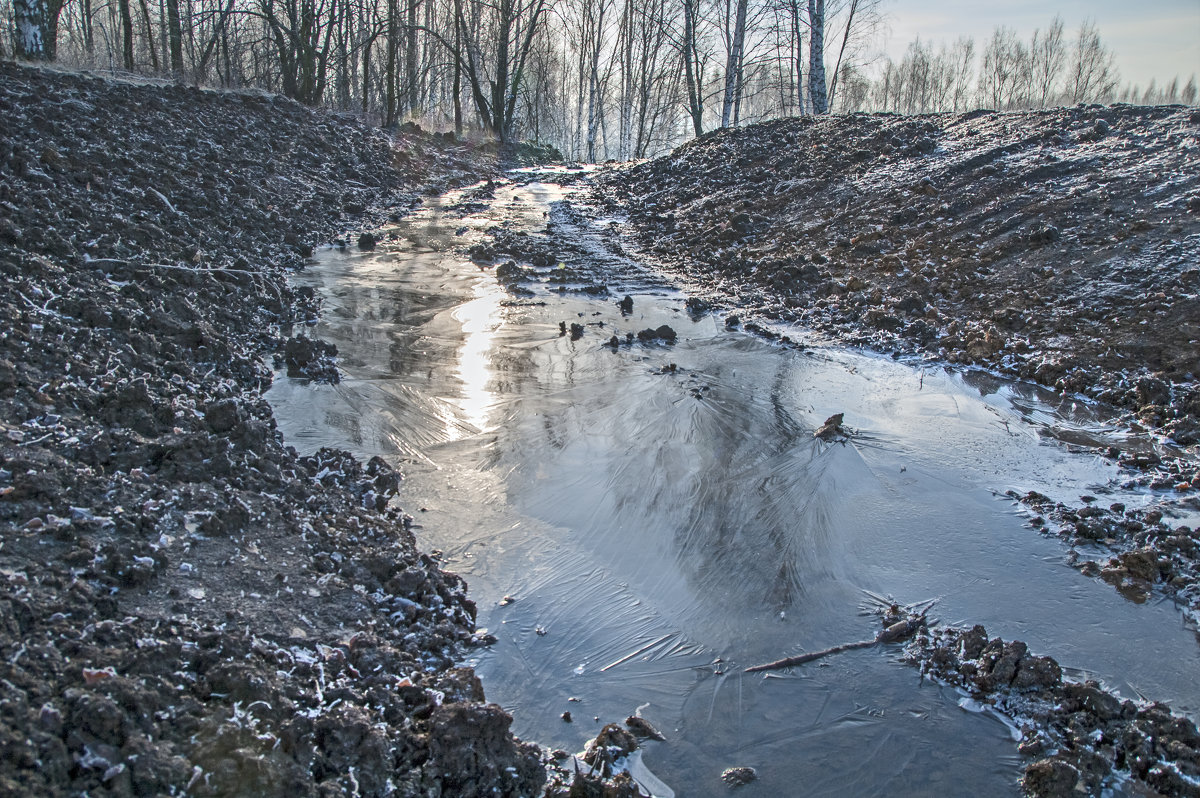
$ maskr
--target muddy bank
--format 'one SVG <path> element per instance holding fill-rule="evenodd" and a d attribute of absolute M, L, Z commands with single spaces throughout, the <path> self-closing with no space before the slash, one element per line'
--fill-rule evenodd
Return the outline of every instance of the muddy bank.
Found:
<path fill-rule="evenodd" d="M 912 117 L 876 115 L 786 120 L 709 134 L 655 161 L 610 170 L 599 177 L 599 195 L 610 208 L 624 213 L 640 247 L 670 270 L 767 318 L 792 320 L 850 342 L 888 350 L 917 351 L 951 363 L 978 364 L 1135 411 L 1143 424 L 1161 428 L 1184 446 L 1200 441 L 1200 348 L 1200 214 L 1200 112 L 1179 107 L 1090 106 L 1049 111 Z"/>
<path fill-rule="evenodd" d="M 959 704 L 969 711 L 993 711 L 1007 720 L 1019 742 L 1019 753 L 1032 760 L 1025 768 L 1022 788 L 1030 796 L 1100 795 L 1107 790 L 1169 796 L 1200 796 L 1200 733 L 1192 721 L 1172 713 L 1164 704 L 1121 700 L 1093 681 L 1063 681 L 1060 666 L 1051 658 L 1032 654 L 1023 642 L 990 637 L 981 625 L 970 629 L 942 628 L 922 631 L 906 649 L 905 658 L 921 669 L 923 675 L 956 687 L 965 695 Z"/>
<path fill-rule="evenodd" d="M 272 380 L 272 356 L 299 372 L 328 370 L 328 348 L 307 341 L 297 326 L 318 311 L 313 294 L 290 290 L 284 277 L 315 245 L 379 223 L 430 194 L 498 170 L 493 152 L 411 130 L 393 139 L 364 124 L 265 95 L 139 85 L 0 64 L 0 328 L 0 679 L 0 793 L 45 795 L 230 794 L 264 795 L 369 794 L 478 795 L 535 793 L 546 778 L 536 749 L 512 738 L 507 714 L 487 702 L 473 673 L 451 668 L 459 653 L 478 642 L 463 582 L 416 549 L 408 518 L 388 505 L 401 477 L 380 459 L 365 464 L 334 450 L 303 458 L 282 444 L 262 393 Z"/>

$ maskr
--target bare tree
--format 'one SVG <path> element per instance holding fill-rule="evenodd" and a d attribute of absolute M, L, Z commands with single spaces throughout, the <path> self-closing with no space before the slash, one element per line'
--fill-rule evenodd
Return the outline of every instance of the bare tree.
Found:
<path fill-rule="evenodd" d="M 549 0 L 498 0 L 497 5 L 485 7 L 480 3 L 474 3 L 478 15 L 476 19 L 464 11 L 461 2 L 456 10 L 457 47 L 453 54 L 467 80 L 476 111 L 486 131 L 503 141 L 511 139 L 524 72 L 536 35 L 545 21 Z M 490 51 L 490 57 L 485 58 L 484 51 Z"/>
<path fill-rule="evenodd" d="M 674 57 L 671 34 L 677 23 L 678 8 L 674 0 L 652 0 L 642 3 L 625 0 L 619 27 L 618 48 L 620 63 L 619 116 L 619 138 L 617 156 L 621 158 L 644 157 L 651 146 L 678 117 L 679 100 L 678 95 L 683 71 Z"/>
<path fill-rule="evenodd" d="M 684 14 L 684 26 L 682 50 L 682 57 L 686 78 L 686 89 L 688 112 L 691 119 L 694 132 L 697 137 L 703 135 L 703 119 L 704 103 L 703 80 L 704 68 L 699 49 L 697 0 L 683 0 Z"/>
<path fill-rule="evenodd" d="M 1101 41 L 1098 29 L 1093 21 L 1088 20 L 1083 22 L 1079 30 L 1068 74 L 1067 96 L 1072 103 L 1091 102 L 1107 99 L 1114 91 L 1119 81 L 1119 77 L 1114 65 L 1114 54 Z"/>
<path fill-rule="evenodd" d="M 356 110 L 389 126 L 406 117 L 462 134 L 476 131 L 507 140 L 528 136 L 558 146 L 571 157 L 594 159 L 649 156 L 718 124 L 733 126 L 776 116 L 876 109 L 913 113 L 969 110 L 975 102 L 1001 109 L 1114 99 L 1117 85 L 1112 56 L 1092 22 L 1084 23 L 1073 45 L 1065 40 L 1063 19 L 1057 17 L 1022 41 L 1010 29 L 997 29 L 976 58 L 975 41 L 963 37 L 948 47 L 915 40 L 899 60 L 868 65 L 866 47 L 882 0 L 70 0 L 13 0 L 0 4 L 0 28 L 11 37 L 13 55 L 29 59 L 69 58 L 73 63 L 119 67 L 229 86 L 258 86 L 306 102 Z M 1195 77 L 1126 87 L 1118 97 L 1134 103 L 1197 102 Z"/>
<path fill-rule="evenodd" d="M 183 56 L 183 35 L 180 15 L 179 0 L 166 0 L 166 10 L 171 72 L 178 77 L 182 75 L 184 69 Z"/>
<path fill-rule="evenodd" d="M 970 84 L 974 72 L 975 50 L 975 44 L 973 39 L 968 37 L 959 37 L 949 52 L 950 83 L 948 88 L 949 110 L 956 112 L 967 110 L 969 104 Z"/>
<path fill-rule="evenodd" d="M 126 70 L 133 70 L 135 65 L 134 56 L 134 36 L 132 16 L 129 0 L 118 0 L 118 6 L 122 31 L 123 61 Z"/>
<path fill-rule="evenodd" d="M 725 72 L 721 119 L 721 127 L 729 127 L 735 104 L 735 95 L 739 91 L 742 75 L 748 0 L 736 0 L 736 10 L 734 16 L 732 31 L 728 43 L 728 51 Z"/>
<path fill-rule="evenodd" d="M 832 108 L 836 101 L 838 85 L 843 74 L 861 79 L 856 68 L 843 72 L 843 65 L 850 63 L 846 60 L 854 52 L 856 43 L 866 39 L 881 23 L 880 0 L 850 0 L 846 10 L 846 17 L 842 30 L 842 38 L 834 68 L 834 75 L 829 87 L 829 104 Z"/>
<path fill-rule="evenodd" d="M 997 26 L 984 50 L 979 80 L 980 101 L 989 107 L 999 110 L 1017 107 L 1025 101 L 1024 89 L 1028 86 L 1029 66 L 1029 55 L 1024 45 L 1018 40 L 1014 31 L 1004 26 Z"/>
<path fill-rule="evenodd" d="M 1064 42 L 1064 25 L 1061 16 L 1055 16 L 1045 33 L 1035 30 L 1032 38 L 1030 50 L 1030 75 L 1032 86 L 1031 96 L 1038 107 L 1046 107 L 1055 96 L 1055 86 L 1066 64 L 1066 50 Z"/>
<path fill-rule="evenodd" d="M 841 68 L 837 77 L 839 91 L 836 97 L 836 101 L 842 113 L 852 113 L 865 110 L 870 96 L 871 83 L 868 77 L 862 74 L 854 64 L 847 62 Z"/>
<path fill-rule="evenodd" d="M 1163 91 L 1159 98 L 1159 102 L 1166 104 L 1177 104 L 1179 97 L 1178 75 L 1172 79 L 1172 80 Z"/>
<path fill-rule="evenodd" d="M 596 0 L 595 5 L 589 3 L 588 8 L 595 13 L 592 23 L 593 39 L 589 42 L 588 91 L 586 153 L 588 161 L 595 162 L 597 138 L 601 129 L 604 112 L 603 104 L 605 91 L 607 87 L 608 69 L 602 74 L 600 66 L 605 34 L 605 18 L 610 6 L 610 0 Z"/>
<path fill-rule="evenodd" d="M 808 37 L 808 20 L 802 8 L 802 0 L 783 0 L 775 5 L 775 11 L 782 18 L 778 24 L 786 30 L 786 51 L 782 54 L 780 71 L 787 75 L 786 86 L 786 97 L 781 104 L 785 113 L 805 113 L 810 108 L 807 102 L 808 92 L 806 80 L 807 75 L 804 44 Z"/>

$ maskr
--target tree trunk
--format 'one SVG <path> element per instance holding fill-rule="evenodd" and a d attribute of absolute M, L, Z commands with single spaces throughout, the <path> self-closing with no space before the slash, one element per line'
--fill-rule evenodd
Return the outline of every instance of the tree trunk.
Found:
<path fill-rule="evenodd" d="M 851 33 L 851 27 L 853 23 L 858 4 L 858 0 L 852 0 L 850 5 L 848 17 L 843 38 L 835 66 L 834 72 L 829 91 L 829 105 L 832 106 L 836 98 L 836 90 L 841 70 L 841 66 L 843 58 Z"/>
<path fill-rule="evenodd" d="M 227 28 L 222 28 L 221 37 L 221 47 L 223 54 L 225 66 L 224 86 L 234 86 L 234 75 L 227 31 Z"/>
<path fill-rule="evenodd" d="M 388 11 L 385 74 L 385 93 L 384 126 L 389 127 L 395 124 L 397 120 L 397 88 L 396 65 L 398 44 L 398 12 L 396 0 L 388 0 Z"/>
<path fill-rule="evenodd" d="M 734 127 L 739 126 L 740 120 L 740 110 L 744 92 L 744 66 L 740 65 L 737 71 L 737 82 L 735 90 L 732 123 Z"/>
<path fill-rule="evenodd" d="M 206 76 L 209 62 L 216 52 L 219 61 L 219 45 L 224 44 L 225 59 L 229 59 L 227 31 L 227 21 L 233 10 L 234 0 L 227 0 L 226 6 L 220 10 L 218 19 L 212 35 L 198 58 L 194 59 L 195 79 L 202 84 Z M 180 58 L 182 62 L 182 52 Z"/>
<path fill-rule="evenodd" d="M 502 142 L 507 140 L 507 132 L 504 125 L 503 112 L 505 96 L 509 75 L 510 55 L 509 51 L 511 34 L 514 22 L 513 5 L 512 0 L 500 0 L 499 17 L 499 27 L 497 39 L 497 50 L 495 60 L 495 77 L 491 84 L 491 100 L 492 118 L 486 121 L 491 130 Z"/>
<path fill-rule="evenodd" d="M 134 57 L 133 24 L 129 0 L 118 0 L 118 5 L 122 30 L 123 48 L 124 68 L 130 71 L 134 70 Z"/>
<path fill-rule="evenodd" d="M 623 32 L 621 68 L 621 95 L 619 113 L 619 150 L 618 157 L 622 160 L 629 159 L 632 149 L 632 139 L 634 88 L 634 18 L 635 10 L 633 0 L 626 0 L 622 15 L 621 28 Z"/>
<path fill-rule="evenodd" d="M 368 113 L 369 107 L 371 72 L 371 49 L 373 42 L 373 38 L 370 38 L 365 42 L 362 63 L 363 65 L 362 82 L 362 111 L 364 115 Z"/>
<path fill-rule="evenodd" d="M 462 63 L 457 54 L 461 52 L 462 40 L 458 20 L 462 15 L 461 0 L 455 0 L 455 56 L 452 88 L 454 121 L 456 137 L 461 137 L 463 132 L 463 118 L 461 96 Z"/>
<path fill-rule="evenodd" d="M 82 0 L 81 6 L 82 10 L 82 16 L 83 34 L 85 49 L 90 62 L 94 55 L 93 9 L 92 0 Z"/>
<path fill-rule="evenodd" d="M 436 41 L 432 35 L 425 35 L 422 40 L 421 55 L 420 55 L 418 104 L 432 111 L 435 104 L 440 107 L 444 101 L 445 72 L 437 62 L 435 51 Z M 425 0 L 423 28 L 427 32 L 435 29 L 435 3 Z"/>
<path fill-rule="evenodd" d="M 410 115 L 415 115 L 419 105 L 418 43 L 417 12 L 417 7 L 419 0 L 408 0 L 406 42 L 406 102 L 407 110 Z"/>
<path fill-rule="evenodd" d="M 48 8 L 43 0 L 14 0 L 15 34 L 15 54 L 18 59 L 35 60 L 53 60 L 48 38 Z"/>
<path fill-rule="evenodd" d="M 455 12 L 459 46 L 453 54 L 466 77 L 478 114 L 487 132 L 507 143 L 512 134 L 517 101 L 527 60 L 547 9 L 547 0 L 535 0 L 523 6 L 515 4 L 513 0 L 500 0 L 497 6 L 492 6 L 493 25 L 486 28 L 491 31 L 489 41 L 495 43 L 496 50 L 489 54 L 492 68 L 486 71 L 483 64 L 484 54 L 477 38 L 485 28 L 472 20 L 470 25 L 462 12 L 461 3 L 457 3 Z"/>
<path fill-rule="evenodd" d="M 802 116 L 807 110 L 805 83 L 805 76 L 803 52 L 803 33 L 800 15 L 800 0 L 791 0 L 790 7 L 795 49 L 794 53 L 795 71 L 795 82 L 798 110 Z"/>
<path fill-rule="evenodd" d="M 159 62 L 153 36 L 153 23 L 150 16 L 148 3 L 144 0 L 139 0 L 139 4 L 143 14 L 143 20 L 147 35 L 148 50 L 150 54 L 152 71 L 156 74 L 159 70 Z"/>
<path fill-rule="evenodd" d="M 167 19 L 170 56 L 170 68 L 172 73 L 177 79 L 182 77 L 184 67 L 183 63 L 182 32 L 179 8 L 179 0 L 166 0 Z"/>
<path fill-rule="evenodd" d="M 601 0 L 595 28 L 595 39 L 589 44 L 591 51 L 589 73 L 588 117 L 587 140 L 587 162 L 596 162 L 596 140 L 600 119 L 603 113 L 600 91 L 599 65 L 604 29 L 604 18 L 607 7 L 605 0 Z"/>
<path fill-rule="evenodd" d="M 730 126 L 737 94 L 740 92 L 739 77 L 741 70 L 748 0 L 738 0 L 736 10 L 735 24 L 727 60 L 725 75 L 725 82 L 722 106 L 722 127 Z"/>
<path fill-rule="evenodd" d="M 516 104 L 529 55 L 532 50 L 540 19 L 547 9 L 546 0 L 538 0 L 526 7 L 531 12 L 524 30 L 524 36 L 519 43 L 517 54 L 507 89 L 508 95 L 504 109 L 503 127 L 504 132 L 501 140 L 508 141 L 513 131 L 513 125 L 515 120 Z"/>
<path fill-rule="evenodd" d="M 809 89 L 812 110 L 814 114 L 828 114 L 827 88 L 824 63 L 824 0 L 809 0 L 808 4 L 809 20 L 811 33 L 810 44 Z"/>
<path fill-rule="evenodd" d="M 683 0 L 684 4 L 685 25 L 683 54 L 689 114 L 691 118 L 696 137 L 703 135 L 702 75 L 697 75 L 694 62 L 695 58 L 696 33 L 695 0 Z"/>

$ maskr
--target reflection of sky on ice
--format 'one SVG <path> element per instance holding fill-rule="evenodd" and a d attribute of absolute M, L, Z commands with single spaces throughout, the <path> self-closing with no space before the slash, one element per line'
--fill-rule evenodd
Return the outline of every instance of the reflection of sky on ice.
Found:
<path fill-rule="evenodd" d="M 492 223 L 541 230 L 546 211 L 572 242 L 586 240 L 588 230 L 552 216 L 557 186 L 500 187 L 496 201 L 478 217 L 436 219 L 437 207 L 398 228 L 421 241 L 367 254 L 330 252 L 296 279 L 318 287 L 326 303 L 316 334 L 338 345 L 345 378 L 339 386 L 315 386 L 280 376 L 269 394 L 287 443 L 305 451 L 329 445 L 406 462 L 402 506 L 422 509 L 419 546 L 445 551 L 445 566 L 466 576 L 480 619 L 500 642 L 473 658 L 491 699 L 513 712 L 518 735 L 574 752 L 606 722 L 619 721 L 637 709 L 669 738 L 646 748 L 645 764 L 680 795 L 725 796 L 722 768 L 754 765 L 761 779 L 738 790 L 741 796 L 790 795 L 802 783 L 807 795 L 896 794 L 1010 794 L 1021 766 L 1002 723 L 958 708 L 958 695 L 920 682 L 890 648 L 855 652 L 766 680 L 741 674 L 746 665 L 873 636 L 875 620 L 860 610 L 866 590 L 908 602 L 940 597 L 933 613 L 943 623 L 978 623 L 1120 687 L 1197 710 L 1197 643 L 1169 604 L 1132 605 L 1102 582 L 1084 578 L 1065 565 L 1066 546 L 1023 527 L 1024 515 L 1000 492 L 1035 489 L 1065 501 L 1085 492 L 1134 505 L 1146 498 L 1110 492 L 1111 462 L 1067 451 L 1061 440 L 1131 442 L 1086 406 L 977 372 L 949 372 L 836 349 L 790 350 L 726 329 L 718 318 L 688 319 L 680 295 L 628 275 L 610 280 L 613 296 L 602 301 L 536 287 L 534 297 L 514 298 L 451 247 L 470 244 Z M 664 323 L 677 329 L 678 344 L 607 348 L 607 338 Z M 856 433 L 846 444 L 814 441 L 812 431 L 836 411 Z M 581 339 L 558 335 L 563 320 L 586 325 Z M 629 292 L 635 312 L 624 318 L 612 300 Z"/>
<path fill-rule="evenodd" d="M 453 312 L 453 317 L 461 323 L 465 339 L 458 353 L 457 373 L 462 382 L 461 395 L 454 401 L 462 411 L 463 420 L 480 432 L 488 430 L 488 415 L 495 398 L 488 388 L 492 373 L 490 362 L 494 335 L 500 324 L 498 316 L 504 294 L 501 289 L 490 281 L 480 281 L 473 288 L 475 298 L 463 304 Z M 447 432 L 450 440 L 461 438 L 461 427 L 455 423 L 448 425 Z"/>

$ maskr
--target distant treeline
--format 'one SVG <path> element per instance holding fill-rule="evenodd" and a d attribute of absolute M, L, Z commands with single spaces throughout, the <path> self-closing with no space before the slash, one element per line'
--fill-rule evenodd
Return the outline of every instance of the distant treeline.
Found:
<path fill-rule="evenodd" d="M 880 0 L 343 0 L 0 0 L 0 55 L 153 76 L 225 88 L 260 87 L 306 103 L 364 114 L 388 127 L 409 119 L 433 128 L 554 144 L 568 157 L 592 161 L 647 157 L 713 128 L 744 124 L 772 117 L 871 110 L 915 112 L 1029 108 L 1084 102 L 1196 103 L 1196 80 L 1120 90 L 1112 54 L 1091 22 L 1068 34 L 1060 17 L 1025 41 L 1009 28 L 998 28 L 980 52 L 971 38 L 936 48 L 918 39 L 898 63 L 871 56 L 882 21 Z"/>
<path fill-rule="evenodd" d="M 983 107 L 999 110 L 1042 108 L 1090 102 L 1122 102 L 1138 104 L 1196 104 L 1197 86 L 1194 74 L 1183 87 L 1177 77 L 1160 87 L 1153 80 L 1144 90 L 1131 84 L 1120 90 L 1113 52 L 1104 44 L 1094 23 L 1085 20 L 1073 37 L 1065 34 L 1063 20 L 1056 16 L 1046 30 L 1036 29 L 1028 42 L 1022 41 L 1012 29 L 998 26 L 978 56 L 975 40 L 962 37 L 948 47 L 944 45 L 935 50 L 928 42 L 913 40 L 899 64 L 886 58 L 872 80 L 851 66 L 844 80 L 844 110 L 883 110 L 907 113 L 962 111 Z"/>

